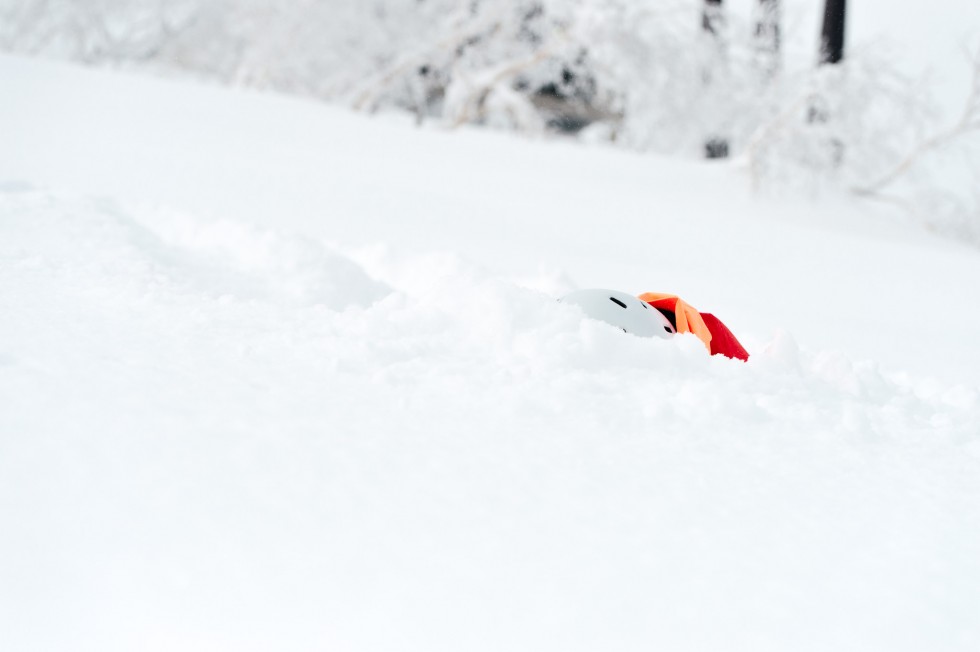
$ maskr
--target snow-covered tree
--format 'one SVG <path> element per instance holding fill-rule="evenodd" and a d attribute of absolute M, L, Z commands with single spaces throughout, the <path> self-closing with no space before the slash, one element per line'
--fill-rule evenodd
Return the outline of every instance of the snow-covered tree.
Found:
<path fill-rule="evenodd" d="M 93 0 L 0 0 L 0 49 L 106 65 L 192 75 L 230 84 L 307 95 L 369 111 L 400 110 L 447 127 L 477 124 L 531 133 L 560 132 L 640 150 L 695 157 L 744 156 L 759 188 L 826 182 L 881 192 L 879 179 L 908 178 L 906 161 L 924 148 L 932 157 L 945 150 L 946 138 L 930 139 L 927 135 L 928 104 L 918 81 L 897 70 L 887 56 L 852 50 L 844 60 L 845 0 L 825 0 L 822 26 L 795 24 L 794 29 L 820 29 L 819 63 L 794 61 L 783 49 L 782 10 L 793 7 L 777 0 L 752 0 L 753 16 L 742 18 L 723 0 L 329 0 Z"/>
<path fill-rule="evenodd" d="M 821 73 L 824 84 L 836 83 L 841 74 L 835 67 L 844 60 L 844 37 L 846 6 L 846 0 L 825 0 L 819 52 L 819 65 L 825 69 Z M 822 128 L 832 117 L 825 91 L 812 94 L 808 116 L 808 121 L 818 129 Z M 844 155 L 845 141 L 837 137 L 829 137 L 825 139 L 824 147 L 832 167 L 838 167 L 841 163 Z"/>
<path fill-rule="evenodd" d="M 753 43 L 754 65 L 759 73 L 760 81 L 764 83 L 771 82 L 778 74 L 781 67 L 781 6 L 779 0 L 756 0 L 753 33 Z"/>
<path fill-rule="evenodd" d="M 704 0 L 701 23 L 703 35 L 702 49 L 704 53 L 702 76 L 704 83 L 704 94 L 701 101 L 706 108 L 705 115 L 705 156 L 710 159 L 717 158 L 726 158 L 729 154 L 729 141 L 724 128 L 725 114 L 731 110 L 726 93 L 729 79 L 726 26 L 722 0 Z"/>

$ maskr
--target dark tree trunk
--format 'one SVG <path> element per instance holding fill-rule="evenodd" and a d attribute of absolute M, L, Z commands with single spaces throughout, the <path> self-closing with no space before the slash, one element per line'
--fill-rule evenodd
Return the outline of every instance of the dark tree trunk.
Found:
<path fill-rule="evenodd" d="M 821 35 L 819 58 L 819 65 L 836 65 L 844 59 L 844 49 L 846 0 L 825 0 L 825 7 Z M 831 118 L 830 113 L 823 98 L 818 95 L 812 100 L 808 114 L 808 121 L 812 124 L 827 124 Z M 827 142 L 828 155 L 833 166 L 838 167 L 843 162 L 845 150 L 844 144 L 839 138 L 830 138 Z"/>
<path fill-rule="evenodd" d="M 723 108 L 717 105 L 721 99 L 719 88 L 727 66 L 726 57 L 726 47 L 724 31 L 725 23 L 721 0 L 705 0 L 702 15 L 702 27 L 710 52 L 702 74 L 706 89 L 704 101 L 708 103 L 707 112 L 714 116 L 721 115 Z M 709 133 L 705 141 L 705 156 L 710 159 L 725 158 L 729 156 L 729 143 L 727 137 L 720 133 Z M 713 124 L 709 127 L 715 131 L 721 131 Z"/>
<path fill-rule="evenodd" d="M 825 0 L 825 8 L 822 28 L 820 58 L 820 64 L 837 64 L 844 58 L 844 47 L 846 0 Z"/>
<path fill-rule="evenodd" d="M 716 37 L 720 37 L 721 32 L 723 25 L 722 0 L 705 0 L 705 4 L 702 15 L 702 29 Z"/>

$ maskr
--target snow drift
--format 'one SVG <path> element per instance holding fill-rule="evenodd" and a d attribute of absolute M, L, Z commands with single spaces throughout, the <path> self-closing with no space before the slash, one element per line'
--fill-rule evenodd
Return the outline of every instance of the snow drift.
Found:
<path fill-rule="evenodd" d="M 386 214 L 341 193 L 322 222 L 283 211 L 263 223 L 253 213 L 209 215 L 201 202 L 206 192 L 176 172 L 164 146 L 159 167 L 122 171 L 129 193 L 147 202 L 110 197 L 111 173 L 71 165 L 83 153 L 99 160 L 99 149 L 81 147 L 56 156 L 44 146 L 45 112 L 20 111 L 89 78 L 66 68 L 7 63 L 32 77 L 35 95 L 7 105 L 6 119 L 36 135 L 34 150 L 18 135 L 0 157 L 0 515 L 8 528 L 0 541 L 0 625 L 7 649 L 574 650 L 974 649 L 980 642 L 974 611 L 980 591 L 980 395 L 953 362 L 922 374 L 895 355 L 884 365 L 813 345 L 798 334 L 742 329 L 755 343 L 749 363 L 708 356 L 693 335 L 668 341 L 628 337 L 554 301 L 557 289 L 606 264 L 620 280 L 636 269 L 599 229 L 572 229 L 525 267 L 495 254 L 498 240 L 470 242 L 465 223 L 443 233 L 439 250 L 396 236 L 424 226 L 445 197 L 478 197 L 491 177 L 503 203 L 522 200 L 501 160 L 578 158 L 564 149 L 478 137 L 445 143 L 439 135 L 406 131 L 399 140 L 365 143 L 369 124 L 304 118 L 306 105 L 167 85 L 143 85 L 164 117 L 184 105 L 181 120 L 196 134 L 191 110 L 205 96 L 254 120 L 238 141 L 273 153 L 248 163 L 288 181 L 304 173 L 265 140 L 263 112 L 291 118 L 297 137 L 273 134 L 300 153 L 304 125 L 335 129 L 384 157 L 409 158 L 417 143 L 489 156 L 497 176 L 478 175 L 414 208 Z M 915 246 L 900 229 L 883 233 L 884 241 L 810 225 L 815 247 L 858 245 L 881 266 L 896 248 L 976 270 L 975 257 L 929 239 Z M 860 306 L 864 292 L 823 273 L 811 251 L 791 245 L 802 227 L 736 214 L 813 272 L 800 283 L 827 284 L 847 305 Z M 643 158 L 601 153 L 632 174 L 599 177 L 592 189 L 624 205 L 659 188 L 638 182 L 652 163 Z M 419 187 L 356 173 L 349 177 L 410 208 Z M 234 185 L 242 205 L 270 188 L 249 182 L 250 166 L 211 187 L 215 202 Z M 919 269 L 922 281 L 954 294 L 971 290 L 975 276 L 943 276 L 939 266 Z M 198 140 L 198 166 L 227 155 L 222 127 L 209 123 L 211 138 Z M 140 118 L 103 126 L 109 152 L 142 147 L 120 135 Z M 694 243 L 714 218 L 709 210 L 672 231 L 680 242 Z M 372 242 L 331 227 L 351 221 L 389 226 Z M 670 171 L 678 194 L 693 194 L 703 167 Z M 492 230 L 497 203 L 472 210 L 472 228 Z M 806 310 L 806 296 L 780 295 L 788 320 Z M 695 287 L 719 287 L 716 271 L 689 269 Z M 544 231 L 554 215 L 531 212 L 522 215 L 530 231 Z M 538 167 L 545 185 L 569 171 L 558 163 Z M 106 75 L 99 82 L 122 93 L 139 83 Z M 592 214 L 561 204 L 572 224 L 587 225 Z M 867 290 L 887 296 L 890 279 L 870 279 Z M 962 305 L 964 328 L 976 323 L 975 307 Z M 67 102 L 47 109 L 67 116 L 81 105 Z M 332 156 L 359 151 L 336 138 Z M 173 188 L 194 189 L 186 208 Z M 759 324 L 737 310 L 733 322 Z M 875 305 L 855 318 L 876 320 Z M 581 250 L 594 256 L 576 267 Z"/>

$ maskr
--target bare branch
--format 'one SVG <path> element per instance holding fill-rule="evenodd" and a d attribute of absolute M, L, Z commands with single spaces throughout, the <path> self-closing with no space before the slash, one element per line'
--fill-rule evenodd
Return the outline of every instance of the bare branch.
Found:
<path fill-rule="evenodd" d="M 875 195 L 908 172 L 918 159 L 927 152 L 937 149 L 956 139 L 976 131 L 980 131 L 980 48 L 976 53 L 969 55 L 972 62 L 972 71 L 970 87 L 960 118 L 949 128 L 918 143 L 911 151 L 889 170 L 871 183 L 851 187 L 852 192 L 862 196 Z"/>
<path fill-rule="evenodd" d="M 471 93 L 465 105 L 465 109 L 453 119 L 450 128 L 457 128 L 484 116 L 486 99 L 495 86 L 504 81 L 515 76 L 520 72 L 537 64 L 551 56 L 551 51 L 546 48 L 542 48 L 525 58 L 508 62 L 492 72 L 487 80 L 477 88 L 475 93 Z"/>
<path fill-rule="evenodd" d="M 462 45 L 482 37 L 490 36 L 499 31 L 501 18 L 497 13 L 493 13 L 486 19 L 462 26 L 469 29 L 459 29 L 460 25 L 454 25 L 453 33 L 442 39 L 400 57 L 390 66 L 375 77 L 357 96 L 352 105 L 356 111 L 373 111 L 378 99 L 392 82 L 403 75 L 428 63 L 442 52 L 458 50 Z"/>

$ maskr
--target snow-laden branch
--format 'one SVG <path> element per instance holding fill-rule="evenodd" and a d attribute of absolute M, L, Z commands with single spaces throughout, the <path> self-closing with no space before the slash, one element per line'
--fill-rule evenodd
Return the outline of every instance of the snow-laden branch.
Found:
<path fill-rule="evenodd" d="M 445 55 L 445 53 L 459 51 L 465 44 L 491 36 L 501 28 L 501 17 L 495 13 L 483 20 L 469 25 L 453 25 L 449 35 L 400 56 L 389 66 L 374 76 L 357 95 L 352 104 L 354 109 L 360 111 L 373 111 L 379 99 L 388 89 L 391 84 L 405 75 L 418 69 Z"/>
<path fill-rule="evenodd" d="M 538 64 L 552 55 L 548 48 L 541 48 L 529 55 L 520 59 L 509 61 L 474 75 L 468 79 L 462 74 L 456 74 L 456 80 L 447 92 L 447 96 L 456 95 L 451 102 L 446 99 L 451 108 L 447 108 L 449 123 L 453 129 L 468 123 L 475 122 L 484 116 L 488 99 L 492 93 L 502 91 L 508 95 L 511 105 L 517 99 L 502 86 L 521 72 Z M 531 104 L 525 100 L 526 104 Z"/>

